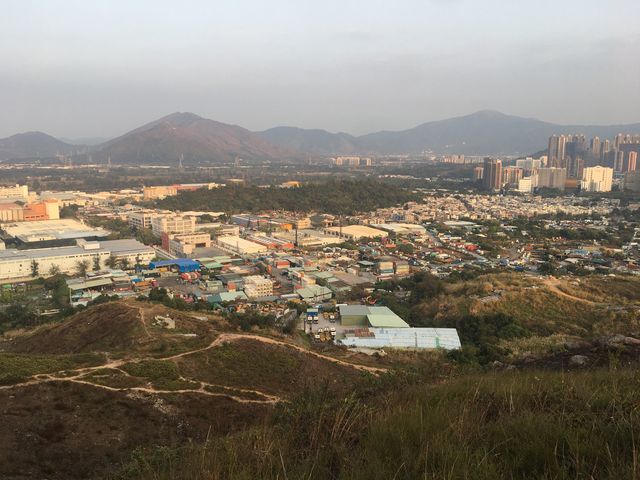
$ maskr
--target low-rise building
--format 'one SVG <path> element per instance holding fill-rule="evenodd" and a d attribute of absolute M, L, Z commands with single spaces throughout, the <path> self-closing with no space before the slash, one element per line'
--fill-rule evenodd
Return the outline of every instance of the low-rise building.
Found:
<path fill-rule="evenodd" d="M 265 252 L 269 249 L 266 246 L 246 240 L 237 236 L 221 236 L 216 239 L 217 244 L 226 249 L 239 254 L 252 254 Z"/>
<path fill-rule="evenodd" d="M 211 246 L 211 236 L 207 233 L 188 233 L 184 234 L 168 235 L 168 251 L 173 255 L 181 257 L 190 257 L 196 248 L 207 248 Z"/>
<path fill-rule="evenodd" d="M 150 262 L 155 257 L 155 250 L 133 239 L 102 241 L 87 241 L 79 238 L 76 246 L 45 248 L 20 250 L 14 249 L 0 250 L 0 278 L 6 280 L 31 277 L 35 267 L 40 275 L 45 275 L 49 272 L 56 270 L 64 274 L 72 274 L 77 273 L 82 263 L 88 271 L 99 270 L 105 266 L 108 258 L 112 257 L 117 261 L 126 261 L 131 265 Z"/>
<path fill-rule="evenodd" d="M 196 226 L 196 221 L 194 217 L 175 214 L 165 214 L 156 216 L 151 219 L 151 225 L 153 233 L 158 237 L 162 237 L 163 234 L 183 234 L 195 232 Z"/>
<path fill-rule="evenodd" d="M 152 219 L 159 215 L 156 211 L 152 210 L 138 210 L 130 213 L 128 217 L 128 222 L 131 227 L 135 229 L 152 229 Z"/>
<path fill-rule="evenodd" d="M 385 238 L 389 236 L 389 232 L 379 229 L 378 229 L 363 225 L 348 225 L 341 227 L 329 227 L 324 230 L 327 234 L 351 240 L 356 240 L 367 237 L 373 238 L 380 237 Z"/>
<path fill-rule="evenodd" d="M 273 295 L 273 289 L 274 281 L 259 275 L 244 276 L 244 291 L 248 298 L 253 299 L 271 296 Z"/>

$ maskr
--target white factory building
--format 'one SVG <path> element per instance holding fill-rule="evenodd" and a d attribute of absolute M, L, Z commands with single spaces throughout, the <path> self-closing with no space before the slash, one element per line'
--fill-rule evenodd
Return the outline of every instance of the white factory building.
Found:
<path fill-rule="evenodd" d="M 266 246 L 250 241 L 244 239 L 237 236 L 222 236 L 217 238 L 217 244 L 226 249 L 239 254 L 252 254 L 265 252 L 269 249 Z"/>
<path fill-rule="evenodd" d="M 389 232 L 363 225 L 348 225 L 341 227 L 329 227 L 324 230 L 326 234 L 346 238 L 350 240 L 356 240 L 367 237 L 371 238 L 380 237 L 385 238 L 389 236 Z"/>
<path fill-rule="evenodd" d="M 87 241 L 79 238 L 76 246 L 32 249 L 22 250 L 12 249 L 0 250 L 0 279 L 5 280 L 31 277 L 33 261 L 37 263 L 39 274 L 45 276 L 53 267 L 66 274 L 76 274 L 79 262 L 88 261 L 89 270 L 95 270 L 98 263 L 100 268 L 104 268 L 106 260 L 112 256 L 117 260 L 127 259 L 132 266 L 138 261 L 144 264 L 149 263 L 155 256 L 155 250 L 133 239 L 102 241 Z"/>

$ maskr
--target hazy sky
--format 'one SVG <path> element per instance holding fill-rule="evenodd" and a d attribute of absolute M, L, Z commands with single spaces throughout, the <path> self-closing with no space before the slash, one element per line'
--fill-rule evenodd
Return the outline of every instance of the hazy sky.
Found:
<path fill-rule="evenodd" d="M 384 129 L 403 129 L 428 121 L 489 109 L 561 123 L 623 123 L 640 121 L 640 0 L 200 0 L 2 0 L 0 11 L 0 137 L 27 130 L 40 130 L 63 137 L 114 136 L 173 111 L 191 111 L 203 116 L 257 130 L 282 124 L 359 134 Z"/>

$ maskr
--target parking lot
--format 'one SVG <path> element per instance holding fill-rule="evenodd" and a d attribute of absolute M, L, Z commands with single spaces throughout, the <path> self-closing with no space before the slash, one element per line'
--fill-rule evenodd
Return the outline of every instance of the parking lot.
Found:
<path fill-rule="evenodd" d="M 309 332 L 310 330 L 314 333 L 318 331 L 321 328 L 335 328 L 336 332 L 336 338 L 343 337 L 343 331 L 353 329 L 348 327 L 343 327 L 338 319 L 339 317 L 338 313 L 334 314 L 337 318 L 333 321 L 330 320 L 330 314 L 320 312 L 318 315 L 318 323 L 314 323 L 310 325 L 307 321 L 306 327 L 306 331 Z M 302 321 L 300 327 L 301 329 L 304 328 L 304 321 Z"/>

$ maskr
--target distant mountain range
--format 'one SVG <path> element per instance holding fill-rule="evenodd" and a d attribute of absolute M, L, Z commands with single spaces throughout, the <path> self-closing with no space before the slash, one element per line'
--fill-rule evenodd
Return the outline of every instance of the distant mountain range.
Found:
<path fill-rule="evenodd" d="M 40 132 L 31 132 L 0 139 L 0 160 L 51 157 L 57 154 L 72 154 L 79 151 L 92 153 L 94 161 L 105 161 L 110 156 L 113 163 L 132 164 L 175 164 L 182 155 L 186 163 L 218 163 L 231 161 L 238 157 L 247 161 L 291 159 L 315 156 L 363 154 L 367 155 L 414 154 L 428 151 L 436 153 L 456 153 L 470 155 L 516 155 L 529 154 L 546 148 L 548 137 L 554 134 L 582 133 L 589 137 L 613 138 L 617 133 L 640 134 L 640 123 L 623 125 L 596 126 L 580 125 L 561 125 L 485 110 L 470 115 L 425 123 L 407 130 L 397 131 L 382 131 L 356 137 L 345 133 L 333 133 L 323 130 L 280 126 L 260 132 L 252 132 L 239 126 L 225 124 L 200 117 L 192 113 L 175 113 L 144 125 L 121 136 L 91 147 L 72 145 Z"/>
<path fill-rule="evenodd" d="M 305 130 L 293 127 L 278 127 L 259 133 L 265 138 L 276 145 L 297 150 L 303 148 L 307 151 L 319 154 L 351 153 L 374 154 L 412 154 L 428 151 L 439 153 L 454 153 L 470 155 L 508 155 L 529 154 L 546 148 L 549 136 L 555 134 L 582 133 L 589 137 L 597 135 L 603 138 L 611 138 L 620 132 L 633 134 L 640 133 L 640 123 L 625 125 L 599 126 L 567 126 L 554 124 L 534 119 L 508 115 L 494 111 L 485 110 L 470 115 L 438 121 L 428 122 L 407 130 L 397 131 L 382 131 L 356 137 L 342 133 L 332 134 L 323 130 Z"/>

